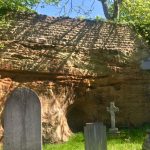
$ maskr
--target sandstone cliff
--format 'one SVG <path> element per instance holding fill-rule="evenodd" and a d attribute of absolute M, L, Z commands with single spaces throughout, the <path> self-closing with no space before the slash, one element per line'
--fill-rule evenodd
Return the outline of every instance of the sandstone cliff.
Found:
<path fill-rule="evenodd" d="M 140 68 L 141 61 L 149 57 L 149 47 L 142 41 L 138 39 L 133 29 L 126 25 L 122 25 L 111 23 L 96 21 L 65 18 L 57 18 L 34 14 L 26 13 L 10 14 L 8 17 L 11 25 L 5 29 L 0 27 L 0 44 L 3 45 L 0 49 L 0 103 L 1 111 L 9 93 L 16 87 L 20 87 L 25 86 L 30 88 L 37 92 L 42 104 L 42 116 L 43 136 L 44 142 L 55 142 L 64 141 L 68 139 L 72 132 L 82 131 L 86 122 L 97 121 L 102 121 L 108 125 L 110 124 L 110 120 L 109 115 L 106 109 L 110 101 L 115 101 L 116 105 L 121 109 L 117 116 L 117 124 L 121 126 L 133 126 L 140 125 L 144 123 L 150 123 L 150 98 L 149 94 L 150 90 L 150 85 L 149 72 L 145 71 Z"/>

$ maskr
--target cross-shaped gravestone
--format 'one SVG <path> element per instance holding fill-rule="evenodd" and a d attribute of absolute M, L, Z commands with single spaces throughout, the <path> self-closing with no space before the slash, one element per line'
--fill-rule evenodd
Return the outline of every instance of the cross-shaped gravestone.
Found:
<path fill-rule="evenodd" d="M 119 108 L 115 106 L 114 102 L 110 102 L 110 107 L 107 107 L 107 111 L 110 112 L 111 120 L 111 128 L 109 130 L 110 133 L 118 133 L 118 128 L 115 127 L 115 112 L 119 111 Z"/>
<path fill-rule="evenodd" d="M 6 102 L 5 108 L 4 111 L 4 150 L 41 150 L 42 148 L 41 135 L 41 105 L 38 96 L 32 90 L 25 88 L 19 88 L 15 90 L 14 90 L 8 98 Z"/>

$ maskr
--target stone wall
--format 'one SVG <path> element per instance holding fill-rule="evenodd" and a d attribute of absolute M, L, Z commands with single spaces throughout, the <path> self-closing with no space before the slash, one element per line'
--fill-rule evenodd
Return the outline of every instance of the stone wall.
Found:
<path fill-rule="evenodd" d="M 82 131 L 86 122 L 97 121 L 102 121 L 109 126 L 110 124 L 110 117 L 106 109 L 111 101 L 115 101 L 116 105 L 120 108 L 120 112 L 116 114 L 117 122 L 118 126 L 137 126 L 146 123 L 150 123 L 150 86 L 149 71 L 145 71 L 140 68 L 141 61 L 149 57 L 149 48 L 142 40 L 138 39 L 132 28 L 126 25 L 117 24 L 97 21 L 66 18 L 57 18 L 34 14 L 21 13 L 19 14 L 9 14 L 10 22 L 10 26 L 5 29 L 0 28 L 0 44 L 3 45 L 0 49 L 0 101 L 1 113 L 8 95 L 15 88 L 25 86 L 35 90 L 40 98 L 42 105 L 42 116 L 43 136 L 44 142 L 53 142 L 66 141 L 72 132 Z"/>

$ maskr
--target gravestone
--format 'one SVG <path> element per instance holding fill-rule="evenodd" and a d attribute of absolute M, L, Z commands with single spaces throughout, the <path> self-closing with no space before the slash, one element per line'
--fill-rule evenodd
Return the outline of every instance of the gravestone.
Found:
<path fill-rule="evenodd" d="M 4 111 L 4 150 L 40 150 L 42 149 L 41 130 L 41 105 L 38 97 L 35 92 L 29 89 L 25 88 L 17 88 L 19 89 L 15 89 L 7 99 Z"/>
<path fill-rule="evenodd" d="M 150 130 L 147 130 L 147 134 L 143 144 L 142 146 L 142 150 L 150 150 Z"/>
<path fill-rule="evenodd" d="M 115 106 L 114 102 L 110 102 L 110 107 L 107 107 L 107 111 L 110 112 L 111 120 L 111 128 L 109 130 L 110 133 L 119 133 L 118 130 L 118 128 L 116 128 L 115 123 L 115 112 L 119 111 L 119 108 Z"/>
<path fill-rule="evenodd" d="M 146 70 L 150 70 L 150 58 L 145 59 L 147 60 L 142 60 L 140 66 L 141 69 Z"/>
<path fill-rule="evenodd" d="M 103 123 L 86 123 L 86 126 L 84 128 L 85 144 L 85 150 L 107 150 L 107 143 L 106 130 L 106 126 L 103 125 Z"/>

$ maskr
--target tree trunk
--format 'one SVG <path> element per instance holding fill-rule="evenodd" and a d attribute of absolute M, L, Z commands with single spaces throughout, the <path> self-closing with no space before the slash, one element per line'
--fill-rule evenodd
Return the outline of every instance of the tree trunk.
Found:
<path fill-rule="evenodd" d="M 119 8 L 121 7 L 119 7 L 122 1 L 123 0 L 114 0 L 114 8 L 113 6 L 114 10 L 113 8 L 113 13 L 112 15 L 109 11 L 108 3 L 107 0 L 99 0 L 102 4 L 103 9 L 105 17 L 106 17 L 106 19 L 110 20 L 119 19 Z"/>

